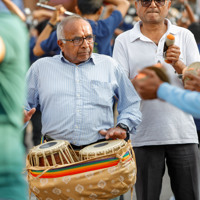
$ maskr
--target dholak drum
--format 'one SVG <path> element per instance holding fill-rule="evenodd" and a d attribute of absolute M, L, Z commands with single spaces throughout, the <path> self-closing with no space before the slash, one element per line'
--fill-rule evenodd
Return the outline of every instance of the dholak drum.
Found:
<path fill-rule="evenodd" d="M 121 148 L 125 146 L 126 142 L 126 141 L 122 139 L 117 139 L 119 140 L 109 140 L 93 144 L 86 147 L 79 151 L 80 159 L 83 160 L 94 158 L 96 158 L 100 156 L 111 154 L 116 152 L 121 149 Z"/>
<path fill-rule="evenodd" d="M 123 194 L 132 188 L 136 180 L 136 172 L 137 172 L 134 153 L 130 141 L 126 142 L 123 140 L 110 140 L 108 141 L 102 142 L 91 145 L 81 150 L 82 156 L 87 159 L 76 162 L 62 165 L 48 166 L 33 166 L 29 163 L 31 159 L 27 159 L 26 165 L 29 187 L 30 191 L 39 199 L 47 199 L 56 200 L 61 199 L 80 200 L 84 199 L 85 200 L 106 200 L 114 198 Z M 94 158 L 89 159 L 89 155 Z M 40 147 L 37 151 L 41 151 Z M 61 146 L 59 142 L 58 146 Z"/>
<path fill-rule="evenodd" d="M 29 162 L 31 166 L 41 166 L 39 167 L 46 166 L 50 166 L 61 165 L 69 163 L 73 163 L 79 160 L 76 154 L 72 148 L 69 142 L 64 140 L 52 140 L 54 141 L 47 142 L 34 147 L 31 149 L 28 155 Z"/>

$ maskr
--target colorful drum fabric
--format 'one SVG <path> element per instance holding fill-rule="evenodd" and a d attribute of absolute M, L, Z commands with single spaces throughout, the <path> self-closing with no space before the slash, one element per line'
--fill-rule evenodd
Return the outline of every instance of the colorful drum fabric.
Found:
<path fill-rule="evenodd" d="M 127 192 L 131 188 L 132 188 L 136 181 L 136 168 L 135 157 L 130 141 L 117 151 L 113 153 L 99 157 L 67 164 L 54 166 L 42 167 L 35 166 L 31 166 L 28 158 L 27 163 L 28 179 L 30 191 L 34 193 L 37 198 L 41 200 L 88 200 L 90 199 L 94 200 L 109 199 L 114 198 L 123 194 Z"/>

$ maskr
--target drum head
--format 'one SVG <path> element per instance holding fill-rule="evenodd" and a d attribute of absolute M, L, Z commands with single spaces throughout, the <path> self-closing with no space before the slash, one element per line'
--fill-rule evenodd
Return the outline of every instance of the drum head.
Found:
<path fill-rule="evenodd" d="M 191 74 L 198 75 L 198 74 L 200 71 L 200 62 L 195 62 L 191 64 L 187 67 L 183 69 L 183 77 L 185 77 L 185 74 L 189 74 L 187 73 Z M 184 79 L 184 86 L 185 84 L 188 80 L 189 80 L 191 79 L 187 77 L 185 78 Z"/>
<path fill-rule="evenodd" d="M 164 67 L 148 66 L 150 67 L 146 67 L 146 69 L 149 69 L 155 71 L 155 72 L 160 79 L 165 82 L 168 82 L 169 84 L 169 78 Z"/>
<path fill-rule="evenodd" d="M 122 139 L 118 139 L 120 140 L 110 140 L 97 143 L 90 145 L 84 148 L 79 152 L 80 156 L 84 156 L 88 157 L 92 156 L 105 155 L 116 152 L 118 150 L 126 144 L 126 141 Z"/>
<path fill-rule="evenodd" d="M 195 62 L 191 64 L 187 67 L 185 69 L 184 67 L 183 74 L 186 73 L 198 74 L 198 73 L 200 70 L 200 62 Z"/>
<path fill-rule="evenodd" d="M 61 165 L 75 162 L 79 160 L 77 156 L 73 150 L 69 142 L 65 140 L 52 140 L 54 141 L 47 142 L 34 147 L 31 149 L 28 155 L 28 158 L 32 166 L 50 166 Z"/>
<path fill-rule="evenodd" d="M 36 146 L 31 149 L 31 152 L 34 153 L 50 151 L 54 151 L 54 150 L 62 148 L 64 146 L 68 146 L 69 144 L 69 142 L 68 141 L 60 140 L 52 140 L 54 141 L 50 141 Z"/>

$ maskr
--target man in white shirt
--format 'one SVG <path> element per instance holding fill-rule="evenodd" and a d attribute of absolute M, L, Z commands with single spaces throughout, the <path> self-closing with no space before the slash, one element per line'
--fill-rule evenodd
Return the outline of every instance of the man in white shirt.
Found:
<path fill-rule="evenodd" d="M 168 171 L 171 181 L 171 187 L 176 199 L 191 199 L 196 200 L 200 198 L 200 174 L 199 170 L 200 162 L 198 144 L 198 139 L 194 122 L 192 116 L 161 100 L 156 99 L 154 100 L 141 101 L 141 109 L 143 116 L 142 122 L 137 128 L 136 134 L 131 136 L 132 142 L 135 152 L 138 171 L 137 175 L 136 190 L 137 200 L 155 200 L 159 199 L 162 185 L 162 179 L 167 163 Z M 147 66 L 153 65 L 159 62 L 163 63 L 167 69 L 170 79 L 171 84 L 183 88 L 182 80 L 176 75 L 181 73 L 184 67 L 196 61 L 200 60 L 196 43 L 193 35 L 189 30 L 172 25 L 166 18 L 169 9 L 171 5 L 171 1 L 159 0 L 152 1 L 146 0 L 140 0 L 135 2 L 137 13 L 141 20 L 131 30 L 121 34 L 115 41 L 113 56 L 123 67 L 128 77 L 132 79 L 137 75 L 138 71 Z M 170 33 L 175 36 L 175 44 L 170 46 L 165 53 L 166 57 L 163 56 L 163 50 L 166 36 Z M 166 64 L 165 60 L 169 60 L 170 64 Z"/>

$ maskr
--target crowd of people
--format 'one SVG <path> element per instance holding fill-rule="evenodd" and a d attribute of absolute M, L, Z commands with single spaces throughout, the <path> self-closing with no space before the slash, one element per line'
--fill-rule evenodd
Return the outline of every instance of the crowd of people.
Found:
<path fill-rule="evenodd" d="M 0 26 L 0 133 L 1 137 L 0 176 L 0 199 L 9 199 L 20 200 L 27 199 L 27 185 L 21 172 L 25 166 L 25 150 L 23 144 L 26 132 L 22 127 L 31 120 L 33 128 L 33 145 L 39 145 L 42 137 L 47 141 L 58 140 L 68 140 L 74 149 L 79 150 L 88 145 L 110 139 L 131 139 L 132 146 L 136 156 L 137 172 L 137 180 L 135 185 L 137 200 L 151 200 L 160 199 L 163 177 L 167 165 L 172 191 L 176 200 L 200 200 L 200 156 L 199 151 L 200 121 L 200 66 L 195 74 L 186 73 L 182 76 L 185 68 L 195 62 L 200 62 L 200 22 L 190 1 L 180 0 L 173 3 L 169 0 L 140 0 L 136 1 L 120 0 L 77 0 L 73 6 L 64 4 L 54 5 L 56 10 L 36 9 L 31 12 L 31 23 L 28 23 L 21 0 L 1 0 L 0 5 L 0 22 L 6 26 Z M 163 82 L 155 72 L 145 67 L 155 66 L 159 63 L 165 69 L 170 83 Z M 163 52 L 167 34 L 173 34 L 176 42 Z M 66 15 L 66 10 L 75 12 L 72 16 Z M 143 79 L 136 78 L 141 73 L 145 75 Z M 112 200 L 124 199 L 122 195 Z M 190 80 L 184 84 L 185 78 Z M 117 114 L 114 109 L 116 104 Z"/>

